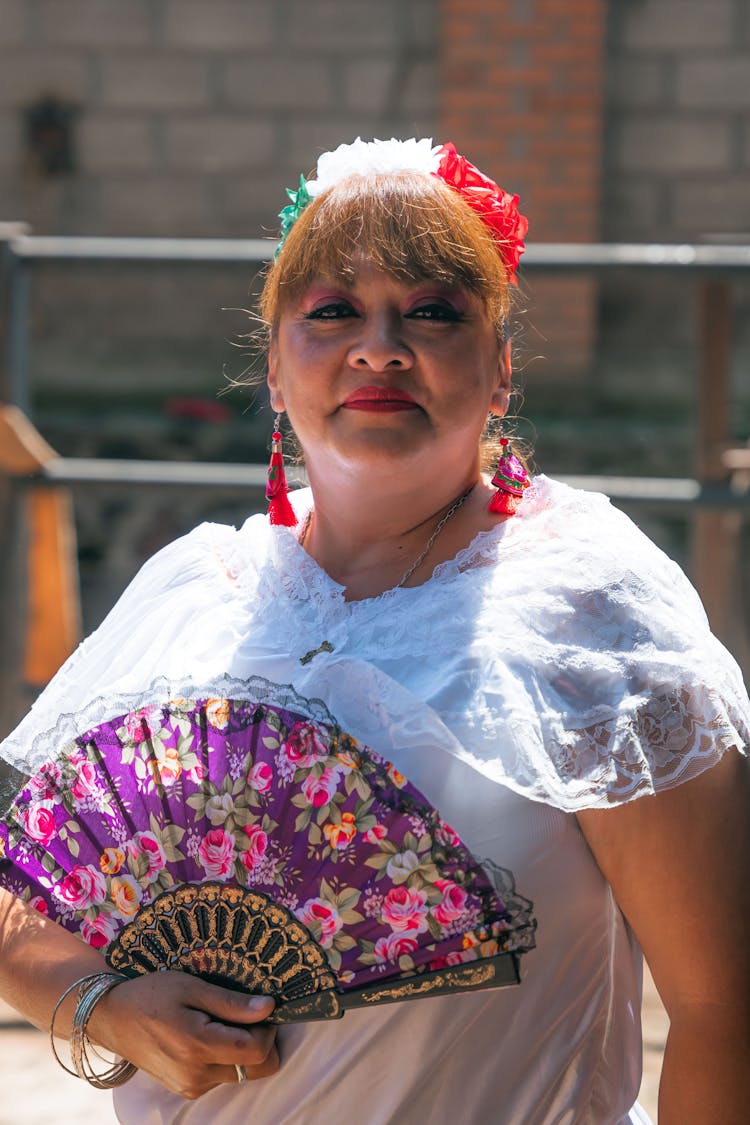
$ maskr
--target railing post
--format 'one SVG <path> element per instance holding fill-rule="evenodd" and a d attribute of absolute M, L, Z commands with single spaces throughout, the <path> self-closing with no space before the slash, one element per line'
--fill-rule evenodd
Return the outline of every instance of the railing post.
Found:
<path fill-rule="evenodd" d="M 0 338 L 2 342 L 0 349 L 0 402 L 13 403 L 20 389 L 16 382 L 18 370 L 14 353 L 18 344 L 17 334 L 21 325 L 17 322 L 18 302 L 13 292 L 17 281 L 18 263 L 10 250 L 9 245 L 14 239 L 31 233 L 28 224 L 20 222 L 0 222 Z M 28 330 L 28 320 L 23 325 L 24 332 Z"/>
<path fill-rule="evenodd" d="M 697 480 L 706 484 L 727 480 L 728 473 L 722 458 L 730 443 L 729 420 L 729 372 L 732 325 L 731 294 L 728 281 L 711 279 L 698 286 L 698 335 L 699 345 L 697 366 L 695 468 Z M 703 601 L 713 629 L 737 654 L 745 644 L 743 623 L 737 610 L 739 567 L 739 538 L 742 514 L 697 510 L 692 523 L 692 575 Z"/>
<path fill-rule="evenodd" d="M 0 621 L 0 737 L 12 727 L 25 709 L 25 702 L 22 697 L 20 654 L 23 650 L 23 608 L 25 601 L 24 581 L 25 573 L 25 528 L 23 499 L 11 475 L 0 472 Z M 29 225 L 19 222 L 0 222 L 0 404 L 11 402 L 15 394 L 10 342 L 12 337 L 11 324 L 13 319 L 11 295 L 14 263 L 7 244 L 14 239 L 30 232 Z"/>

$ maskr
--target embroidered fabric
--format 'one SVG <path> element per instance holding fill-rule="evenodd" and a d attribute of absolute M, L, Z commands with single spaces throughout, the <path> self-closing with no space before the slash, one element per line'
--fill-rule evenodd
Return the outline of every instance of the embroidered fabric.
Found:
<path fill-rule="evenodd" d="M 750 738 L 747 697 L 738 667 L 710 632 L 699 598 L 677 567 L 603 497 L 574 490 L 540 476 L 515 517 L 482 534 L 420 587 L 387 591 L 377 598 L 347 603 L 342 589 L 304 552 L 289 529 L 269 527 L 263 516 L 251 517 L 240 530 L 205 524 L 159 553 L 141 571 L 99 630 L 80 646 L 0 752 L 17 769 L 30 774 L 66 740 L 118 711 L 144 706 L 168 688 L 171 694 L 223 694 L 227 675 L 238 681 L 257 674 L 321 699 L 342 725 L 386 755 L 391 745 L 435 745 L 520 794 L 567 811 L 615 804 L 680 783 L 712 765 L 731 747 L 746 751 Z M 304 669 L 299 660 L 326 640 L 331 647 Z M 309 492 L 291 496 L 301 518 L 310 503 Z"/>

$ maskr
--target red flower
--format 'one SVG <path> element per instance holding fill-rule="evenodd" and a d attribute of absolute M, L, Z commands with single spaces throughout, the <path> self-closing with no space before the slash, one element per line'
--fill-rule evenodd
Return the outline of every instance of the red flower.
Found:
<path fill-rule="evenodd" d="M 517 285 L 516 274 L 521 256 L 525 249 L 524 238 L 528 230 L 528 221 L 518 210 L 519 197 L 506 192 L 464 157 L 458 154 L 453 143 L 442 145 L 442 156 L 436 175 L 458 192 L 479 215 L 490 229 L 497 244 L 499 252 L 507 268 L 509 281 Z"/>

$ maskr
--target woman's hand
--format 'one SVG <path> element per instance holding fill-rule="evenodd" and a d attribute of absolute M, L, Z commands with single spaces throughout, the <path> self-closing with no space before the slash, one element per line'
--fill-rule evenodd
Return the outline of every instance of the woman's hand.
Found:
<path fill-rule="evenodd" d="M 94 1042 L 124 1057 L 173 1092 L 186 1099 L 195 1099 L 220 1084 L 238 1082 L 235 1065 L 244 1066 L 248 1080 L 266 1077 L 278 1071 L 279 1061 L 275 1043 L 276 1027 L 262 1024 L 274 1007 L 272 998 L 247 995 L 210 984 L 182 972 L 160 972 L 139 977 L 117 986 L 104 997 L 95 1008 L 88 1025 L 89 1034 Z"/>

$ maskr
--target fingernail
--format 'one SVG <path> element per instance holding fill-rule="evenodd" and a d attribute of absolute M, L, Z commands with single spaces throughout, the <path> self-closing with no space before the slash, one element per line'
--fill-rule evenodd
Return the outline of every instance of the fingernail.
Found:
<path fill-rule="evenodd" d="M 269 1010 L 269 1004 L 273 1007 L 274 1005 L 272 997 L 255 995 L 250 997 L 248 1001 L 248 1007 L 253 1012 Z"/>

